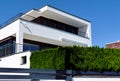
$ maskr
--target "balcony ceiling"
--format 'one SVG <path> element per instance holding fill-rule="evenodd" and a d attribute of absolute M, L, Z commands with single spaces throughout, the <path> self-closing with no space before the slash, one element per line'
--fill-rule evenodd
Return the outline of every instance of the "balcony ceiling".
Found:
<path fill-rule="evenodd" d="M 30 21 L 40 16 L 41 16 L 40 12 L 36 10 L 31 10 L 20 17 L 22 18 L 22 19 Z"/>
<path fill-rule="evenodd" d="M 72 46 L 76 44 L 72 43 L 66 42 L 68 43 L 61 41 L 59 41 L 47 38 L 33 35 L 25 34 L 24 35 L 24 39 L 26 39 L 39 42 L 50 44 L 61 46 Z"/>

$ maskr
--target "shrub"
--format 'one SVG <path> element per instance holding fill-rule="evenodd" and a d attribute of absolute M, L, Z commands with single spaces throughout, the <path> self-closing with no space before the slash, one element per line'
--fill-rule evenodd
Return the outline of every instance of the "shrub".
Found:
<path fill-rule="evenodd" d="M 32 52 L 31 61 L 31 68 L 35 68 L 48 69 L 52 69 L 61 70 L 70 69 L 86 71 L 120 71 L 120 49 L 112 49 L 104 48 L 100 48 L 96 46 L 97 47 L 85 47 L 74 46 L 70 47 L 60 47 L 52 49 L 50 49 L 39 51 Z"/>
<path fill-rule="evenodd" d="M 65 59 L 65 51 L 64 50 L 59 48 L 54 48 L 56 49 L 50 49 L 39 51 L 32 52 L 31 59 L 31 68 L 35 68 L 48 69 L 54 69 L 58 70 L 61 69 L 65 69 L 65 66 L 64 68 L 65 64 L 64 61 L 65 63 L 64 59 L 65 61 L 64 57 Z"/>

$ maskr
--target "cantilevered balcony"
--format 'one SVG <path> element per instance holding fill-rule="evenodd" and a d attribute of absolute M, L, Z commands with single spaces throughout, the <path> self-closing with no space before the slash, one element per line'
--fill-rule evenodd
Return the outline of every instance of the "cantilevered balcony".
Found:
<path fill-rule="evenodd" d="M 23 29 L 24 34 L 24 38 L 27 39 L 37 41 L 48 43 L 56 45 L 64 46 L 68 45 L 66 46 L 73 45 L 79 45 L 83 46 L 81 45 L 86 44 L 86 47 L 89 43 L 90 45 L 90 40 L 86 33 L 80 31 L 78 35 L 70 32 L 68 32 L 54 28 L 47 26 L 39 24 L 36 24 L 36 23 L 23 20 L 20 20 L 21 24 L 21 27 L 25 29 Z M 69 42 L 64 41 L 66 40 L 69 40 Z"/>

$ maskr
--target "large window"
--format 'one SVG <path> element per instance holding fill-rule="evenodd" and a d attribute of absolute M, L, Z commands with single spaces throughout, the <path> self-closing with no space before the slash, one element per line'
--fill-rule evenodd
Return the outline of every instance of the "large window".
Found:
<path fill-rule="evenodd" d="M 50 48 L 54 48 L 58 46 L 50 44 L 34 41 L 25 39 L 24 40 L 23 51 L 32 50 L 30 51 L 42 50 Z"/>
<path fill-rule="evenodd" d="M 32 44 L 26 43 L 25 44 L 24 42 L 23 51 L 32 50 L 30 51 L 35 51 L 40 49 L 39 45 Z"/>
<path fill-rule="evenodd" d="M 14 39 L 11 37 L 9 37 L 5 39 L 0 41 L 0 57 L 6 56 L 12 54 L 16 53 L 15 52 L 14 45 L 14 41 L 13 43 Z"/>

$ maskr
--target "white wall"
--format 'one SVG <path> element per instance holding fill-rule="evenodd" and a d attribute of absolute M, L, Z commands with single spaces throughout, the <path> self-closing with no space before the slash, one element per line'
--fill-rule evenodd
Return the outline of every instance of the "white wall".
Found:
<path fill-rule="evenodd" d="M 17 54 L 16 54 L 9 56 L 1 58 L 0 59 L 0 68 L 30 68 L 30 58 L 31 52 L 29 51 L 25 52 Z M 21 64 L 21 57 L 24 57 L 22 56 L 27 56 L 27 63 L 22 65 Z"/>
<path fill-rule="evenodd" d="M 12 23 L 1 29 L 0 30 L 0 40 L 1 40 L 8 37 L 14 35 L 12 34 L 16 34 L 17 30 L 18 32 L 19 24 L 20 20 L 16 20 L 16 21 Z"/>

